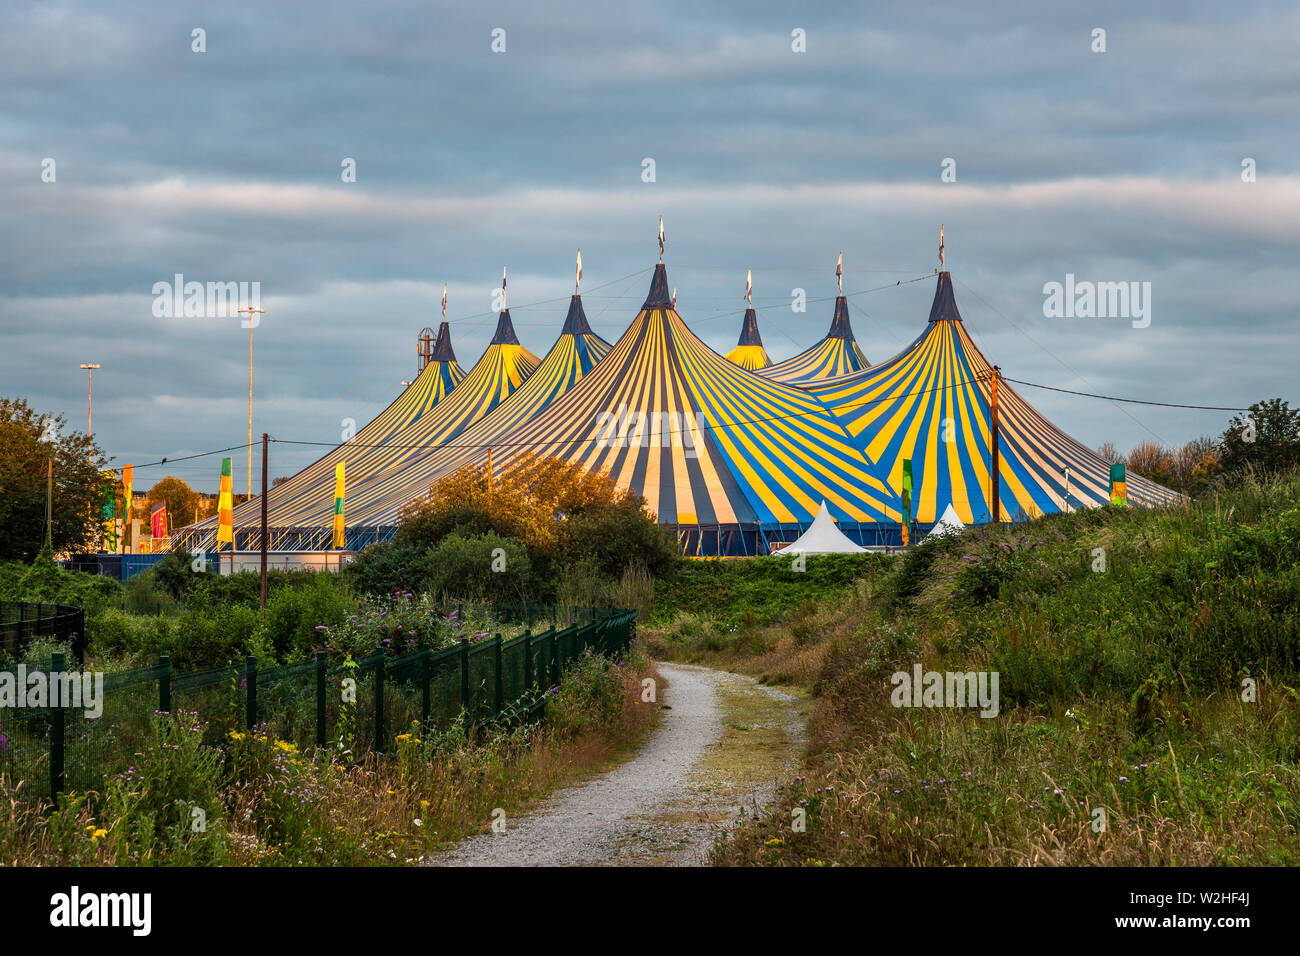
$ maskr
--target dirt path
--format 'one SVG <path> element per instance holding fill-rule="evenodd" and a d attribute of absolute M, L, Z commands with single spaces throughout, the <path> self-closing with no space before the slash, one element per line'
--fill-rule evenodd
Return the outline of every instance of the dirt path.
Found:
<path fill-rule="evenodd" d="M 787 778 L 793 770 L 803 738 L 802 700 L 788 692 L 759 685 L 749 678 L 697 666 L 660 664 L 660 671 L 670 685 L 661 690 L 662 722 L 644 746 L 619 768 L 553 796 L 531 814 L 507 821 L 505 833 L 473 836 L 450 852 L 427 861 L 432 865 L 465 866 L 665 865 L 697 865 L 705 862 L 719 828 L 733 823 L 744 806 L 751 813 L 756 800 L 760 807 L 771 795 L 775 781 Z"/>

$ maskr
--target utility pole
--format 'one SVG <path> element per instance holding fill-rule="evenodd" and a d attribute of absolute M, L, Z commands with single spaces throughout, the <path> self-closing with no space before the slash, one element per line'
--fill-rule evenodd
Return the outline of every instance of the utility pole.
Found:
<path fill-rule="evenodd" d="M 247 494 L 251 501 L 251 472 L 253 448 L 252 429 L 252 399 L 253 377 L 253 330 L 260 320 L 254 320 L 254 313 L 263 314 L 267 311 L 263 308 L 250 306 L 236 310 L 239 313 L 248 313 L 249 345 L 249 375 L 248 398 L 248 443 L 247 447 L 248 459 Z"/>
<path fill-rule="evenodd" d="M 267 591 L 268 530 L 267 481 L 268 451 L 269 439 L 267 433 L 262 434 L 261 514 L 260 586 L 260 605 L 262 610 L 266 609 Z"/>
<path fill-rule="evenodd" d="M 93 407 L 92 390 L 93 370 L 101 368 L 99 363 L 82 363 L 79 368 L 87 370 L 88 376 L 88 460 L 93 464 L 93 453 L 90 446 L 93 434 L 92 425 L 92 417 Z"/>
<path fill-rule="evenodd" d="M 992 519 L 995 524 L 1000 522 L 1000 478 L 999 473 L 1000 463 L 999 414 L 998 396 L 999 391 L 1000 367 L 993 365 L 993 375 L 991 393 L 991 431 L 992 435 L 991 464 L 991 481 Z"/>
<path fill-rule="evenodd" d="M 52 483 L 53 459 L 48 459 L 47 480 L 47 507 L 46 520 L 47 530 L 46 545 L 52 549 Z"/>

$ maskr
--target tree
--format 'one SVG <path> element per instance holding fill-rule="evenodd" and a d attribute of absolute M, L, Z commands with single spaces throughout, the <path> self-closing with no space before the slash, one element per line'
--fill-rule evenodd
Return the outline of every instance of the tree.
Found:
<path fill-rule="evenodd" d="M 92 550 L 97 545 L 101 531 L 99 508 L 103 481 L 99 473 L 108 463 L 101 450 L 83 433 L 67 432 L 65 418 L 38 413 L 23 399 L 0 398 L 0 559 L 31 561 L 41 549 L 46 537 L 46 502 L 48 461 L 53 460 L 52 550 L 57 553 Z"/>
<path fill-rule="evenodd" d="M 1126 472 L 1139 475 L 1164 486 L 1172 486 L 1175 482 L 1173 456 L 1168 449 L 1156 442 L 1145 441 L 1138 444 L 1130 452 L 1126 459 Z"/>
<path fill-rule="evenodd" d="M 1108 441 L 1102 444 L 1097 448 L 1096 452 L 1098 456 L 1108 463 L 1115 463 L 1123 461 L 1123 457 L 1118 452 L 1114 444 Z"/>
<path fill-rule="evenodd" d="M 1276 398 L 1252 404 L 1247 416 L 1235 415 L 1221 439 L 1222 452 L 1219 463 L 1222 471 L 1233 472 L 1248 467 L 1276 470 L 1300 464 L 1300 409 L 1291 410 L 1286 401 Z"/>
<path fill-rule="evenodd" d="M 151 514 L 154 507 L 160 502 L 165 503 L 169 530 L 186 526 L 195 520 L 199 500 L 199 496 L 182 480 L 173 476 L 168 476 L 157 482 L 146 494 L 146 515 Z"/>

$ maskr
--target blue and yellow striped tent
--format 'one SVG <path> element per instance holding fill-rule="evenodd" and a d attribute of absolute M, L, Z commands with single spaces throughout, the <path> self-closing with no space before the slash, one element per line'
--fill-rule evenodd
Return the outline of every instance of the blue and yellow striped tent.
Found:
<path fill-rule="evenodd" d="M 794 357 L 761 370 L 760 374 L 772 380 L 796 384 L 849 374 L 868 368 L 870 364 L 856 342 L 849 317 L 847 299 L 841 294 L 836 300 L 831 326 L 826 336 L 817 344 Z"/>
<path fill-rule="evenodd" d="M 899 355 L 862 373 L 808 384 L 807 389 L 829 407 L 897 491 L 901 486 L 905 459 L 913 462 L 913 518 L 920 524 L 934 524 L 950 503 L 964 524 L 992 521 L 991 414 L 993 368 L 971 339 L 956 306 L 949 272 L 939 273 L 927 328 Z M 1108 504 L 1109 463 L 1055 427 L 1003 380 L 999 382 L 999 518 L 1007 522 L 1067 510 L 1065 468 L 1069 469 L 1069 510 Z M 1151 506 L 1176 502 L 1180 495 L 1134 475 L 1128 481 L 1129 504 Z"/>
<path fill-rule="evenodd" d="M 422 454 L 429 447 L 452 440 L 468 426 L 493 410 L 530 376 L 541 361 L 518 342 L 508 310 L 502 310 L 493 340 L 470 372 L 462 377 L 450 393 L 405 417 L 388 415 L 415 389 L 432 397 L 442 380 L 444 362 L 432 361 L 396 403 L 358 434 L 285 483 L 268 492 L 269 547 L 279 550 L 310 550 L 329 547 L 333 519 L 318 521 L 319 510 L 334 500 L 334 465 L 343 460 L 347 463 L 348 489 L 381 473 L 397 470 Z M 260 497 L 236 507 L 233 516 L 236 551 L 260 547 Z M 215 518 L 186 529 L 177 545 L 191 550 L 215 546 Z M 450 348 L 448 335 L 439 335 L 439 346 Z"/>
<path fill-rule="evenodd" d="M 751 307 L 746 310 L 737 346 L 727 354 L 726 358 L 747 371 L 755 371 L 766 368 L 772 364 L 762 342 L 757 323 L 756 311 Z"/>
<path fill-rule="evenodd" d="M 433 399 L 435 403 L 454 390 L 466 374 L 457 362 L 451 343 L 448 323 L 444 320 L 440 324 L 426 369 L 431 366 L 437 371 L 437 378 L 433 388 Z"/>
<path fill-rule="evenodd" d="M 492 412 L 475 422 L 448 444 L 434 446 L 399 469 L 376 473 L 349 485 L 347 497 L 347 527 L 352 535 L 383 537 L 394 529 L 407 503 L 426 494 L 432 481 L 482 456 L 491 445 L 511 441 L 516 430 L 551 405 L 559 397 L 579 383 L 610 350 L 610 345 L 591 331 L 579 294 L 571 297 L 568 313 L 559 338 L 535 372 Z M 324 520 L 327 511 L 323 507 L 305 521 L 309 525 Z"/>
<path fill-rule="evenodd" d="M 512 460 L 523 451 L 580 462 L 586 470 L 611 474 L 617 486 L 639 492 L 663 524 L 673 526 L 688 553 L 723 554 L 765 553 L 773 540 L 792 540 L 813 521 L 823 499 L 846 533 L 875 534 L 879 522 L 898 523 L 898 501 L 828 410 L 807 392 L 747 372 L 713 351 L 689 330 L 673 306 L 664 265 L 656 266 L 649 293 L 635 321 L 592 372 L 544 411 L 510 434 L 510 443 L 494 456 L 494 471 L 509 475 Z"/>

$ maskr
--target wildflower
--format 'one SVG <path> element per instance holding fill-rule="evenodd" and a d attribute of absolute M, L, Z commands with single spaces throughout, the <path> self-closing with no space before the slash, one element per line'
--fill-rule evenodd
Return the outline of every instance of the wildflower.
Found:
<path fill-rule="evenodd" d="M 108 832 L 106 829 L 100 828 L 98 829 L 94 829 L 92 835 L 92 842 L 97 843 L 102 838 L 106 837 Z"/>
<path fill-rule="evenodd" d="M 777 837 L 775 837 L 768 840 L 764 841 L 764 845 L 773 847 L 780 846 L 784 846 L 784 839 Z"/>

